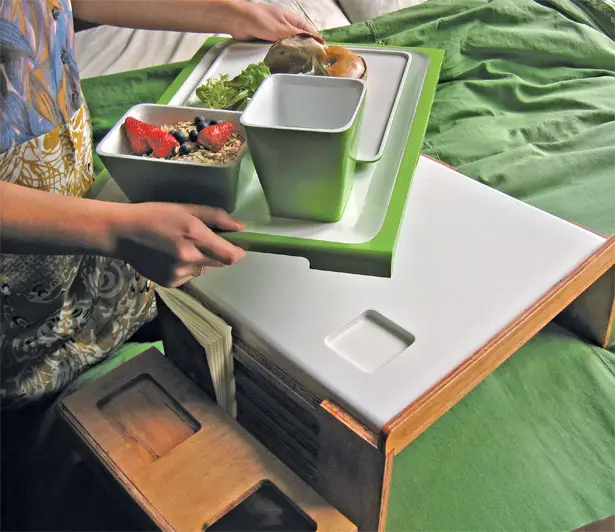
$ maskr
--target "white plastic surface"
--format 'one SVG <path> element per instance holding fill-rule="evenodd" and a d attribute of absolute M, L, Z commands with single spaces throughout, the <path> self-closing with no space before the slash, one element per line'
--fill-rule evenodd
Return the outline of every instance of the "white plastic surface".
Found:
<path fill-rule="evenodd" d="M 365 89 L 364 84 L 360 80 L 310 76 L 303 76 L 278 74 L 270 76 L 262 83 L 250 103 L 241 116 L 241 123 L 248 126 L 281 129 L 292 129 L 322 132 L 338 132 L 349 128 L 358 111 Z"/>
<path fill-rule="evenodd" d="M 356 46 L 348 46 L 349 49 L 361 55 L 366 61 L 368 70 L 367 89 L 364 117 L 356 160 L 363 162 L 374 162 L 382 157 L 391 127 L 392 116 L 400 100 L 400 95 L 407 79 L 416 82 L 409 76 L 413 55 L 404 51 L 389 49 L 378 49 Z M 233 43 L 224 48 L 208 70 L 197 69 L 193 75 L 188 78 L 174 99 L 170 103 L 174 105 L 186 105 L 191 106 L 202 105 L 195 92 L 196 88 L 207 79 L 226 74 L 232 78 L 237 75 L 249 64 L 262 61 L 265 57 L 270 46 L 269 44 Z"/>
<path fill-rule="evenodd" d="M 299 258 L 251 253 L 242 263 L 229 268 L 217 269 L 195 280 L 192 284 L 232 321 L 253 331 L 279 354 L 270 356 L 293 363 L 295 377 L 310 386 L 311 379 L 376 431 L 442 379 L 577 266 L 604 242 L 603 238 L 482 185 L 422 156 L 414 179 L 396 251 L 393 274 L 390 279 L 309 270 L 305 261 Z M 340 338 L 339 332 L 353 327 L 353 322 L 364 320 L 367 312 L 370 323 L 360 325 L 357 337 Z M 384 358 L 375 346 L 382 345 L 388 350 Z M 374 336 L 384 336 L 385 343 L 371 341 Z"/>
<path fill-rule="evenodd" d="M 395 133 L 388 138 L 386 151 L 376 163 L 357 165 L 353 188 L 342 218 L 339 222 L 326 224 L 307 221 L 271 217 L 265 197 L 250 158 L 246 157 L 242 163 L 241 183 L 245 183 L 245 191 L 238 201 L 238 206 L 234 215 L 246 223 L 249 231 L 253 232 L 343 243 L 362 243 L 370 240 L 378 234 L 384 220 L 401 161 L 429 62 L 427 55 L 412 52 L 407 79 L 403 87 L 403 96 L 400 100 L 391 126 Z M 252 62 L 262 59 L 266 51 L 266 45 L 256 44 L 233 44 L 226 46 L 216 45 L 203 58 L 171 100 L 169 105 L 194 105 L 194 91 L 205 77 L 222 73 L 235 75 Z M 382 69 L 380 76 L 370 74 L 367 87 L 363 125 L 370 100 L 370 90 L 373 98 L 372 86 L 376 79 L 388 80 L 387 65 L 378 61 L 386 50 L 378 49 L 372 62 L 374 71 Z M 363 51 L 358 47 L 351 47 L 357 51 Z M 387 81 L 381 81 L 390 88 Z M 239 50 L 231 54 L 229 50 Z"/>

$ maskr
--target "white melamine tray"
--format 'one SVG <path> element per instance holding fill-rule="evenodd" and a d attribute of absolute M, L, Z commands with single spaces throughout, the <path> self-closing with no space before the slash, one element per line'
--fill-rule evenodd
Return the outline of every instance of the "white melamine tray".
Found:
<path fill-rule="evenodd" d="M 405 51 L 382 48 L 378 49 L 354 46 L 347 47 L 365 59 L 368 67 L 367 92 L 363 121 L 356 159 L 361 162 L 374 162 L 382 157 L 391 129 L 393 117 L 401 96 L 402 91 L 411 67 L 412 55 Z M 201 69 L 197 69 L 199 73 L 187 81 L 170 103 L 174 105 L 201 106 L 202 104 L 196 95 L 196 88 L 209 78 L 215 78 L 223 74 L 234 77 L 250 64 L 262 61 L 271 45 L 265 44 L 235 43 L 225 46 L 204 74 Z"/>
<path fill-rule="evenodd" d="M 276 362 L 309 387 L 316 388 L 354 414 L 369 427 L 378 430 L 444 378 L 551 289 L 604 243 L 606 239 L 494 190 L 426 158 L 420 158 L 398 241 L 393 277 L 389 279 L 312 270 L 299 258 L 250 253 L 241 264 L 204 274 L 190 285 L 201 299 L 222 314 L 241 334 L 248 331 L 266 344 Z"/>
<path fill-rule="evenodd" d="M 306 240 L 314 240 L 352 245 L 366 243 L 378 235 L 385 219 L 402 160 L 407 147 L 408 139 L 430 61 L 429 56 L 419 51 L 401 51 L 390 49 L 351 47 L 364 55 L 370 66 L 366 104 L 379 119 L 377 124 L 372 123 L 366 130 L 389 132 L 385 150 L 383 141 L 378 149 L 383 155 L 374 163 L 357 165 L 354 186 L 342 219 L 338 222 L 328 224 L 271 217 L 264 194 L 249 155 L 242 163 L 238 207 L 233 214 L 247 224 L 247 232 Z M 172 105 L 195 106 L 195 91 L 205 78 L 223 73 L 235 75 L 252 62 L 262 60 L 269 46 L 260 44 L 244 44 L 229 41 L 213 46 L 203 57 L 168 103 Z M 314 267 L 327 267 L 323 265 L 313 264 Z M 377 102 L 382 99 L 382 108 Z"/>

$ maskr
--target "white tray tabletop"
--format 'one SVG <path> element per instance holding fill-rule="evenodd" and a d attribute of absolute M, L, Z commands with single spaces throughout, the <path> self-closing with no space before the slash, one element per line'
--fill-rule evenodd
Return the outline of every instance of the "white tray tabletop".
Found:
<path fill-rule="evenodd" d="M 242 263 L 229 268 L 217 269 L 193 281 L 191 287 L 236 327 L 245 327 L 271 347 L 271 355 L 286 367 L 291 366 L 294 377 L 312 387 L 314 383 L 375 431 L 440 381 L 604 243 L 605 238 L 539 210 L 481 184 L 427 158 L 421 157 L 415 174 L 395 255 L 392 279 L 310 270 L 304 258 L 250 253 Z"/>

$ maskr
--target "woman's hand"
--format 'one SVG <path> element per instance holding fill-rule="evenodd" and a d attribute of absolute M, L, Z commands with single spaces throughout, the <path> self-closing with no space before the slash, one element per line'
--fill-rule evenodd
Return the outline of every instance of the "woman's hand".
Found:
<path fill-rule="evenodd" d="M 235 7 L 235 14 L 230 20 L 230 33 L 234 39 L 241 40 L 258 39 L 272 42 L 304 32 L 318 35 L 317 29 L 310 23 L 293 13 L 276 6 L 254 3 L 243 0 L 235 0 L 236 4 L 229 3 Z"/>
<path fill-rule="evenodd" d="M 0 181 L 0 249 L 2 254 L 53 255 L 96 255 L 117 258 L 133 265 L 139 273 L 157 283 L 167 287 L 180 286 L 199 273 L 203 267 L 230 265 L 243 259 L 246 252 L 215 234 L 209 227 L 215 227 L 224 231 L 240 231 L 244 226 L 223 211 L 204 206 L 164 203 L 122 204 L 53 194 L 15 184 Z"/>
<path fill-rule="evenodd" d="M 115 225 L 117 246 L 112 255 L 132 265 L 140 274 L 165 287 L 176 287 L 186 283 L 207 268 L 236 264 L 244 258 L 246 252 L 215 234 L 210 227 L 228 231 L 242 230 L 244 226 L 224 211 L 203 206 L 162 203 L 144 203 L 127 205 Z"/>

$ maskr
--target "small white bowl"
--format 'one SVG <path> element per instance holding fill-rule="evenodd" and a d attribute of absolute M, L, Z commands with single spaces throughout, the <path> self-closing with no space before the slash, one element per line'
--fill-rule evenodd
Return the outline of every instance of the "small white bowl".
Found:
<path fill-rule="evenodd" d="M 97 146 L 97 153 L 112 177 L 131 202 L 171 202 L 197 204 L 218 207 L 230 212 L 235 211 L 239 189 L 239 176 L 240 164 L 247 151 L 247 142 L 233 161 L 227 164 L 210 164 L 187 161 L 168 160 L 132 155 L 122 125 L 127 117 L 133 117 L 144 122 L 160 126 L 185 121 L 192 121 L 197 115 L 209 120 L 219 120 L 231 122 L 235 130 L 245 138 L 245 134 L 239 121 L 240 112 L 150 104 L 140 104 L 131 108 L 114 126 Z"/>
<path fill-rule="evenodd" d="M 358 143 L 367 86 L 363 81 L 349 78 L 339 78 L 304 75 L 275 74 L 268 77 L 259 87 L 240 119 L 248 141 L 249 149 L 272 215 L 324 222 L 337 222 L 342 216 L 352 187 L 356 162 L 354 157 Z"/>

